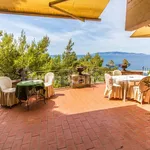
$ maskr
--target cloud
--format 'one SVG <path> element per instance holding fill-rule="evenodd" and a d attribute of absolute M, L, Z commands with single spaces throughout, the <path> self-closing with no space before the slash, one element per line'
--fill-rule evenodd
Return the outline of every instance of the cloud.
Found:
<path fill-rule="evenodd" d="M 8 18 L 0 16 L 1 20 L 3 17 L 3 22 L 0 24 L 0 28 L 6 31 L 13 33 L 16 37 L 19 36 L 21 31 L 24 30 L 26 32 L 28 41 L 30 41 L 34 39 L 39 40 L 44 36 L 46 35 L 50 37 L 51 41 L 55 43 L 58 42 L 60 42 L 68 40 L 68 39 L 84 33 L 85 32 L 81 30 L 67 31 L 60 32 L 58 29 L 58 31 L 54 31 L 52 32 L 48 30 L 48 29 L 43 26 L 38 26 L 32 22 L 32 23 L 20 20 L 20 21 L 13 20 L 9 20 Z"/>
<path fill-rule="evenodd" d="M 45 35 L 49 36 L 51 43 L 49 49 L 49 54 L 59 54 L 63 52 L 66 45 L 69 39 L 72 38 L 75 43 L 74 50 L 79 54 L 84 54 L 88 52 L 92 53 L 106 51 L 118 51 L 137 52 L 150 53 L 150 46 L 149 48 L 150 39 L 133 39 L 129 38 L 132 33 L 125 31 L 125 26 L 126 4 L 126 0 L 111 0 L 101 17 L 103 22 L 94 22 L 88 21 L 84 23 L 76 20 L 54 19 L 49 18 L 35 17 L 18 16 L 12 15 L 0 15 L 0 19 L 3 20 L 0 25 L 1 29 L 14 34 L 17 38 L 20 34 L 21 30 L 25 30 L 29 42 L 30 41 L 34 40 L 39 40 Z"/>

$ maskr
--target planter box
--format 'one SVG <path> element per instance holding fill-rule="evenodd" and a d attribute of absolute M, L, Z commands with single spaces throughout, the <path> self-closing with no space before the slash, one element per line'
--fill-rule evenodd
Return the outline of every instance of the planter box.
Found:
<path fill-rule="evenodd" d="M 80 88 L 87 87 L 91 86 L 91 76 L 88 74 L 84 74 L 82 75 L 71 75 L 71 87 L 74 88 Z"/>

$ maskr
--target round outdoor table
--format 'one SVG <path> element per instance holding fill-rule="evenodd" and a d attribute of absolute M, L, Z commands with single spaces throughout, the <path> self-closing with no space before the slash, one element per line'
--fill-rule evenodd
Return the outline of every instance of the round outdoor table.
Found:
<path fill-rule="evenodd" d="M 125 103 L 126 99 L 126 96 L 128 84 L 130 82 L 134 82 L 134 85 L 137 81 L 138 82 L 144 78 L 146 76 L 140 75 L 121 75 L 117 76 L 112 76 L 113 81 L 114 79 L 114 83 L 117 82 L 122 82 L 123 84 L 123 90 L 124 88 L 123 95 L 123 100 Z"/>
<path fill-rule="evenodd" d="M 41 80 L 30 80 L 26 81 L 22 81 L 17 84 L 16 89 L 16 96 L 20 101 L 21 103 L 21 100 L 25 100 L 27 101 L 27 105 L 28 103 L 29 97 L 33 95 L 34 95 L 38 96 L 38 92 L 39 90 L 43 90 L 43 93 L 45 92 L 44 87 L 44 82 Z M 40 95 L 44 98 L 44 102 L 45 102 L 45 98 L 44 95 L 40 93 Z"/>

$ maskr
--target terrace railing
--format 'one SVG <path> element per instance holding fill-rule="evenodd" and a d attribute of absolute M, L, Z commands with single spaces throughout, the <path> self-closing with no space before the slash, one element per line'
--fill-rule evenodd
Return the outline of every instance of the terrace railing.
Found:
<path fill-rule="evenodd" d="M 70 81 L 71 83 L 70 76 L 73 74 L 78 74 L 77 71 L 68 69 L 61 69 L 59 70 L 40 71 L 33 71 L 35 72 L 28 71 L 26 77 L 27 80 L 37 79 L 41 79 L 44 80 L 45 74 L 48 72 L 53 72 L 55 76 L 54 85 L 55 88 L 64 87 L 70 86 Z M 107 68 L 91 68 L 93 69 L 88 69 L 83 72 L 84 73 L 82 74 L 87 73 L 91 75 L 91 84 L 95 84 L 97 83 L 104 82 L 104 76 L 105 72 L 111 71 Z M 0 76 L 7 76 L 11 78 L 12 80 L 22 78 L 19 75 L 15 74 L 14 75 L 11 73 L 0 73 Z"/>
<path fill-rule="evenodd" d="M 60 71 L 54 70 L 47 71 L 49 72 L 53 72 L 55 76 L 54 85 L 54 87 L 58 88 L 59 87 L 65 87 L 70 86 L 71 78 L 70 78 L 72 74 L 79 74 L 76 71 L 67 69 L 62 69 L 64 70 L 58 70 Z M 82 74 L 87 73 L 91 75 L 91 84 L 99 83 L 100 82 L 104 82 L 104 73 L 107 72 L 103 70 L 105 69 L 101 69 L 95 68 L 84 72 L 82 72 L 84 73 Z M 47 72 L 40 71 L 36 71 L 36 72 L 29 73 L 28 75 L 28 79 L 40 79 L 44 80 L 44 77 Z"/>

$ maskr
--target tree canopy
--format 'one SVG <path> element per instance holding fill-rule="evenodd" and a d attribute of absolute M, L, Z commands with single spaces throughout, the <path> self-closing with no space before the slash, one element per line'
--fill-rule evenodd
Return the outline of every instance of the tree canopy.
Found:
<path fill-rule="evenodd" d="M 32 72 L 40 70 L 40 71 L 44 71 L 47 69 L 49 69 L 50 60 L 51 58 L 49 54 L 48 55 L 48 51 L 47 47 L 49 46 L 50 42 L 48 37 L 46 36 L 36 43 L 34 40 L 30 43 L 32 44 L 27 43 L 27 41 L 25 33 L 22 30 L 20 37 L 17 39 L 14 38 L 13 34 L 9 34 L 4 32 L 1 33 L 0 50 L 0 73 L 3 75 L 10 76 L 8 77 L 15 78 L 19 78 L 17 71 L 22 68 L 27 68 Z"/>
<path fill-rule="evenodd" d="M 76 54 L 73 50 L 74 42 L 72 42 L 72 39 L 70 39 L 67 45 L 63 54 L 62 55 L 62 64 L 63 68 L 65 68 L 72 69 L 74 64 L 77 60 L 77 58 Z"/>
<path fill-rule="evenodd" d="M 29 42 L 24 31 L 22 31 L 19 37 L 15 38 L 13 34 L 9 34 L 5 32 L 1 31 L 0 32 L 0 75 L 3 76 L 8 76 L 12 79 L 15 79 L 20 78 L 19 74 L 19 70 L 24 69 L 30 73 L 29 77 L 35 78 L 34 77 L 38 76 L 39 72 L 43 78 L 46 72 L 54 72 L 55 76 L 55 87 L 58 87 L 62 85 L 68 85 L 69 82 L 68 77 L 73 73 L 77 73 L 76 68 L 80 66 L 83 66 L 87 69 L 85 70 L 87 73 L 91 73 L 98 79 L 98 75 L 102 75 L 102 69 L 104 73 L 105 67 L 102 67 L 103 63 L 103 59 L 101 58 L 99 54 L 92 54 L 88 53 L 82 57 L 78 57 L 73 49 L 74 43 L 70 38 L 66 46 L 62 55 L 59 55 L 52 57 L 49 55 L 48 48 L 50 45 L 50 41 L 49 37 L 45 36 L 40 40 L 38 41 L 33 40 Z"/>

